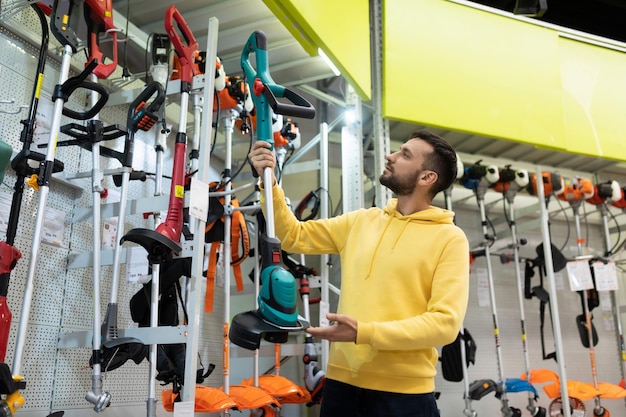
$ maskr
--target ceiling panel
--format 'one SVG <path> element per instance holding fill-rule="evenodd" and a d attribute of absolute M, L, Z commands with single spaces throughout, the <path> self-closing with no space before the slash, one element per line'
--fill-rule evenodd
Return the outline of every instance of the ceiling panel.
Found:
<path fill-rule="evenodd" d="M 318 118 L 316 122 L 305 121 L 301 123 L 304 144 L 316 135 L 318 123 L 323 120 L 329 122 L 340 116 L 343 110 L 345 82 L 339 82 L 325 63 L 318 57 L 309 56 L 287 30 L 265 5 L 262 0 L 187 0 L 183 1 L 143 0 L 113 0 L 114 8 L 123 16 L 127 15 L 126 9 L 130 5 L 130 21 L 146 34 L 155 33 L 164 33 L 163 19 L 167 8 L 173 3 L 186 20 L 199 43 L 200 49 L 204 49 L 208 21 L 212 16 L 219 20 L 218 54 L 229 75 L 241 75 L 240 62 L 241 50 L 253 30 L 263 30 L 267 36 L 271 75 L 277 84 L 292 87 L 298 90 L 299 86 L 307 86 L 298 91 L 310 100 L 318 110 Z M 469 163 L 481 158 L 498 159 L 520 164 L 549 166 L 569 172 L 580 170 L 586 173 L 599 173 L 601 177 L 614 176 L 621 181 L 626 181 L 626 164 L 604 159 L 554 152 L 548 149 L 538 149 L 533 146 L 492 138 L 428 127 L 446 138 Z M 623 29 L 623 23 L 626 19 L 626 2 L 615 0 L 547 0 L 549 9 L 541 19 L 547 22 L 566 25 L 601 36 L 626 41 L 626 33 Z M 132 73 L 140 73 L 145 70 L 145 45 L 129 43 L 128 63 Z M 417 126 L 394 121 L 390 121 L 391 148 L 396 147 L 413 131 L 428 126 Z M 515 0 L 478 0 L 473 2 L 507 11 L 513 11 Z M 365 103 L 363 113 L 364 119 L 363 128 L 364 138 L 371 139 L 371 103 Z M 247 146 L 239 144 L 234 158 L 245 158 Z"/>

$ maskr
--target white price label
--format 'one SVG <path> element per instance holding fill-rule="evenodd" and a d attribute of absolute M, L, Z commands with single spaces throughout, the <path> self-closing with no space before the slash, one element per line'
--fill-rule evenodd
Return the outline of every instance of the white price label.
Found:
<path fill-rule="evenodd" d="M 566 267 L 568 277 L 571 291 L 579 291 L 593 289 L 594 287 L 593 281 L 589 264 L 586 260 L 579 260 L 575 261 L 571 261 L 567 262 Z"/>

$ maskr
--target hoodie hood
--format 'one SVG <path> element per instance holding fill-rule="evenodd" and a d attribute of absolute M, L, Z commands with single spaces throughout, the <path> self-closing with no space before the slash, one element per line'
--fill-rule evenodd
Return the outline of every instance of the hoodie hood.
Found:
<path fill-rule="evenodd" d="M 453 224 L 454 216 L 454 212 L 430 205 L 428 209 L 419 211 L 406 216 L 397 211 L 397 199 L 395 198 L 389 200 L 386 207 L 384 208 L 384 212 L 391 217 L 400 218 L 408 218 L 414 221 L 428 223 Z"/>

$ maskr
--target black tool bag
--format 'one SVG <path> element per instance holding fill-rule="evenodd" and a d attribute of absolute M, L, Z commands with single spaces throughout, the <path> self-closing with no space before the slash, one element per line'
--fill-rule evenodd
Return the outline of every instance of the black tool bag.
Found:
<path fill-rule="evenodd" d="M 461 351 L 461 343 L 465 343 L 466 361 L 466 368 L 470 363 L 475 364 L 476 345 L 473 338 L 466 328 L 463 333 L 459 332 L 455 341 L 443 347 L 440 360 L 442 365 L 442 370 L 443 378 L 452 382 L 459 382 L 463 380 L 463 367 Z"/>
<path fill-rule="evenodd" d="M 180 284 L 179 279 L 183 276 L 190 276 L 191 260 L 186 258 L 180 258 L 166 262 L 162 265 L 158 306 L 159 314 L 159 326 L 177 326 L 179 322 L 179 308 Z M 159 373 L 172 373 L 183 379 L 185 366 L 185 343 L 176 343 L 178 344 L 158 345 L 157 362 L 156 366 Z M 132 319 L 141 327 L 150 327 L 150 312 L 152 280 L 137 291 L 130 301 L 130 311 Z"/>

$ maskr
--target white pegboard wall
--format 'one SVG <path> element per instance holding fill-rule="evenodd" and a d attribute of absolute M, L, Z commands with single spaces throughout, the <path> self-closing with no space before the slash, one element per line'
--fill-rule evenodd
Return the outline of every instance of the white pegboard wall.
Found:
<path fill-rule="evenodd" d="M 28 329 L 26 336 L 25 350 L 23 351 L 22 375 L 26 384 L 26 390 L 24 390 L 22 395 L 26 398 L 27 403 L 24 409 L 39 410 L 45 410 L 50 408 L 51 394 L 53 389 L 56 351 L 56 346 L 58 338 L 58 330 L 57 326 L 36 325 L 31 324 Z M 7 363 L 12 363 L 12 348 L 6 358 Z M 10 345 L 14 346 L 14 339 Z"/>
<path fill-rule="evenodd" d="M 55 384 L 52 409 L 56 410 L 71 409 L 86 409 L 91 408 L 84 398 L 85 394 L 91 389 L 91 368 L 88 367 L 91 351 L 86 349 L 60 349 L 56 369 L 56 378 L 59 383 Z M 103 390 L 110 393 L 113 406 L 137 404 L 144 403 L 147 397 L 148 364 L 147 360 L 138 365 L 131 361 L 121 368 L 105 373 L 105 378 L 103 382 Z M 76 364 L 83 364 L 81 368 L 77 368 Z"/>

